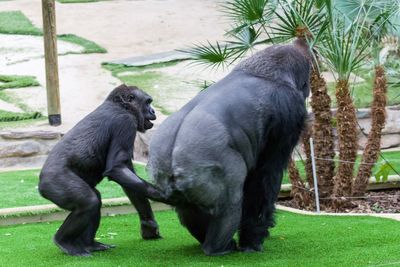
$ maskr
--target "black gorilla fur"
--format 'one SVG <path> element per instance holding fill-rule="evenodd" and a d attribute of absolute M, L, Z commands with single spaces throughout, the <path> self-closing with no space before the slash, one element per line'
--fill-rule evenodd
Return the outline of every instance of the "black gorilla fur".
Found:
<path fill-rule="evenodd" d="M 106 176 L 120 184 L 137 210 L 140 216 L 142 237 L 148 239 L 159 238 L 158 226 L 154 218 L 149 201 L 143 196 L 149 192 L 136 192 L 136 184 L 147 184 L 137 177 L 132 166 L 133 152 L 133 144 L 137 131 L 143 132 L 154 125 L 149 121 L 156 119 L 154 111 L 150 105 L 152 98 L 136 87 L 121 85 L 113 90 L 104 102 L 95 110 L 83 119 L 63 137 L 51 151 L 42 169 L 40 176 L 39 190 L 42 196 L 48 199 L 64 209 L 72 211 L 54 236 L 54 241 L 61 250 L 68 254 L 86 256 L 95 251 L 108 249 L 112 246 L 95 241 L 94 239 L 100 220 L 101 196 L 95 186 Z M 129 190 L 129 186 L 135 188 L 135 190 Z"/>
<path fill-rule="evenodd" d="M 270 47 L 245 60 L 223 79 L 200 93 L 180 110 L 166 119 L 153 136 L 150 144 L 149 169 L 158 187 L 164 195 L 166 202 L 173 203 L 181 222 L 202 245 L 203 251 L 208 255 L 219 255 L 231 252 L 237 248 L 233 236 L 239 229 L 239 248 L 244 251 L 260 251 L 269 228 L 273 226 L 274 205 L 280 188 L 283 172 L 286 167 L 291 153 L 298 141 L 306 116 L 305 99 L 309 94 L 309 80 L 310 64 L 303 52 L 293 45 Z"/>

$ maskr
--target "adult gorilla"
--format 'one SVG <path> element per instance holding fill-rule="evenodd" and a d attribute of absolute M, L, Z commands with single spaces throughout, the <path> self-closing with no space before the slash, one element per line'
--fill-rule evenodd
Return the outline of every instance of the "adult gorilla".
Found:
<path fill-rule="evenodd" d="M 202 245 L 203 251 L 208 255 L 220 255 L 236 250 L 236 245 L 232 235 L 239 229 L 239 248 L 245 251 L 260 251 L 269 227 L 273 226 L 274 205 L 281 185 L 282 175 L 292 151 L 298 141 L 306 116 L 305 99 L 309 94 L 309 61 L 297 47 L 290 45 L 269 47 L 242 62 L 222 80 L 200 93 L 180 110 L 169 117 L 159 128 L 151 140 L 150 147 L 149 169 L 157 185 L 174 205 L 181 222 Z"/>

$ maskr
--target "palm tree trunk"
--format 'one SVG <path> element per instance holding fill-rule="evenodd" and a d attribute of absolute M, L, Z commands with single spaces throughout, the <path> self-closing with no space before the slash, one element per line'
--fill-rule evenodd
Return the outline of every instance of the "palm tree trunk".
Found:
<path fill-rule="evenodd" d="M 314 153 L 316 158 L 321 158 L 327 160 L 316 160 L 316 170 L 318 179 L 319 193 L 321 197 L 325 198 L 331 196 L 333 192 L 333 180 L 335 165 L 333 161 L 330 161 L 335 157 L 334 146 L 334 139 L 332 122 L 331 103 L 331 99 L 328 93 L 326 82 L 318 70 L 318 54 L 316 59 L 310 57 L 308 44 L 304 37 L 304 33 L 299 34 L 294 44 L 305 51 L 304 53 L 308 56 L 313 65 L 310 75 L 310 79 L 311 99 L 310 103 L 314 117 L 314 121 L 311 129 L 307 133 L 303 135 L 303 141 L 305 153 L 307 157 L 306 164 L 306 171 L 307 179 L 310 185 L 313 184 L 311 163 L 310 156 L 310 148 L 309 139 L 312 135 L 314 142 Z"/>
<path fill-rule="evenodd" d="M 289 178 L 291 182 L 292 186 L 290 195 L 293 199 L 294 203 L 297 207 L 298 208 L 305 208 L 310 206 L 311 205 L 311 199 L 312 199 L 309 193 L 306 189 L 306 187 L 302 180 L 299 172 L 296 166 L 295 167 L 295 162 L 292 157 L 289 162 L 288 166 L 288 170 Z"/>
<path fill-rule="evenodd" d="M 385 110 L 387 99 L 386 100 L 387 86 L 387 82 L 384 69 L 382 65 L 378 65 L 375 67 L 374 96 L 371 108 L 372 123 L 367 142 L 362 158 L 361 162 L 367 164 L 361 164 L 359 168 L 357 177 L 354 181 L 352 189 L 352 194 L 355 196 L 362 196 L 366 191 L 369 179 L 371 175 L 373 164 L 375 164 L 378 158 L 380 149 L 381 133 L 386 121 L 386 110 Z"/>
<path fill-rule="evenodd" d="M 355 108 L 349 92 L 349 85 L 347 81 L 339 80 L 336 86 L 336 95 L 338 106 L 336 118 L 337 118 L 337 127 L 339 146 L 339 163 L 337 173 L 335 177 L 334 191 L 334 195 L 338 197 L 346 197 L 350 196 L 353 176 L 354 163 L 356 159 L 358 146 L 357 141 L 357 121 Z"/>
<path fill-rule="evenodd" d="M 315 66 L 311 73 L 310 80 L 312 96 L 311 97 L 311 106 L 315 117 L 312 130 L 313 135 L 314 149 L 315 157 L 323 160 L 316 160 L 316 171 L 318 179 L 319 193 L 322 198 L 330 197 L 333 193 L 333 181 L 335 165 L 333 161 L 330 161 L 335 157 L 334 146 L 334 139 L 332 121 L 331 104 L 331 100 L 328 94 L 326 82 Z"/>

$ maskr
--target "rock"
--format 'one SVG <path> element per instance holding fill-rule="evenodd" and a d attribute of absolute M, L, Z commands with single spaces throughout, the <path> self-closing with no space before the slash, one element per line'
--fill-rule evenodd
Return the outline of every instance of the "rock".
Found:
<path fill-rule="evenodd" d="M 400 110 L 390 109 L 389 108 L 385 111 L 387 111 L 387 116 L 386 125 L 382 132 L 384 134 L 400 134 Z M 371 128 L 371 119 L 367 117 L 360 117 L 358 118 L 358 122 L 361 128 L 364 133 L 368 134 Z"/>
<path fill-rule="evenodd" d="M 186 53 L 181 52 L 177 51 L 170 51 L 168 52 L 163 52 L 150 55 L 134 57 L 118 60 L 111 61 L 106 63 L 113 64 L 121 64 L 127 66 L 144 66 L 158 63 L 162 63 L 180 60 L 192 59 L 192 56 Z"/>
<path fill-rule="evenodd" d="M 167 116 L 162 114 L 162 113 L 157 111 L 157 119 L 154 123 L 154 125 L 152 129 L 148 130 L 144 133 L 137 133 L 134 146 L 134 160 L 136 161 L 147 162 L 148 158 L 149 151 L 148 148 L 150 141 L 151 138 L 153 134 L 157 129 L 162 122 L 167 118 Z"/>
<path fill-rule="evenodd" d="M 387 112 L 387 119 L 385 128 L 383 129 L 383 133 L 391 134 L 395 134 L 396 133 L 400 135 L 400 110 L 390 109 L 388 109 Z"/>
<path fill-rule="evenodd" d="M 22 157 L 18 157 L 0 158 L 0 168 L 12 168 L 10 167 L 16 168 L 14 167 L 21 168 L 27 168 L 32 169 L 41 168 L 45 161 L 47 157 L 47 155 L 37 155 L 39 156 Z"/>
<path fill-rule="evenodd" d="M 400 146 L 400 134 L 385 134 L 387 135 L 382 135 L 381 142 L 381 149 L 386 149 Z M 367 137 L 361 134 L 359 136 L 359 146 L 361 150 L 365 148 L 367 141 Z"/>
<path fill-rule="evenodd" d="M 396 147 L 400 146 L 400 134 L 387 134 L 382 136 L 381 147 L 382 148 L 384 149 Z"/>
<path fill-rule="evenodd" d="M 4 139 L 36 139 L 47 140 L 60 139 L 62 135 L 62 134 L 58 132 L 46 131 L 30 131 L 28 132 L 0 132 L 0 136 Z"/>
<path fill-rule="evenodd" d="M 369 109 L 358 109 L 356 113 L 356 115 L 358 119 L 362 119 L 371 118 L 371 110 Z"/>
<path fill-rule="evenodd" d="M 2 145 L 0 149 L 0 158 L 19 157 L 28 157 L 37 154 L 41 151 L 41 147 L 39 143 L 34 141 L 25 141 L 27 142 L 19 143 L 11 143 L 6 145 Z"/>
<path fill-rule="evenodd" d="M 143 162 L 147 162 L 149 152 L 148 147 L 149 147 L 150 139 L 155 130 L 156 127 L 155 127 L 150 130 L 149 130 L 144 133 L 138 133 L 136 136 L 134 147 L 134 160 Z"/>

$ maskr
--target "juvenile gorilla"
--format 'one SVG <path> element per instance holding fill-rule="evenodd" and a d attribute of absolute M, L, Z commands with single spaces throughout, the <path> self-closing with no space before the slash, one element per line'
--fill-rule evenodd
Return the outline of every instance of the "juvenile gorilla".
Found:
<path fill-rule="evenodd" d="M 237 248 L 233 236 L 239 229 L 239 248 L 244 251 L 260 251 L 269 228 L 273 225 L 274 202 L 277 198 L 281 183 L 282 175 L 292 151 L 298 141 L 306 116 L 305 99 L 309 94 L 309 63 L 305 55 L 293 45 L 270 47 L 245 60 L 223 79 L 199 94 L 181 109 L 165 120 L 153 136 L 150 145 L 149 170 L 156 183 L 170 203 L 174 204 L 181 222 L 202 245 L 203 251 L 208 255 L 219 255 L 231 252 Z"/>
<path fill-rule="evenodd" d="M 152 98 L 136 87 L 121 85 L 113 90 L 101 105 L 72 128 L 51 151 L 42 169 L 40 176 L 39 190 L 42 196 L 64 209 L 71 211 L 68 216 L 55 235 L 54 242 L 64 252 L 71 255 L 87 256 L 93 251 L 105 250 L 113 246 L 100 243 L 94 240 L 100 221 L 101 195 L 95 186 L 106 176 L 122 185 L 127 184 L 135 188 L 135 183 L 146 184 L 137 177 L 132 166 L 133 147 L 136 131 L 143 132 L 154 125 L 149 121 L 156 119 L 155 113 L 151 106 Z M 141 222 L 141 232 L 144 239 L 159 238 L 158 226 L 154 218 L 149 201 L 143 195 L 147 192 L 134 192 L 127 188 L 123 188 L 139 214 Z"/>

